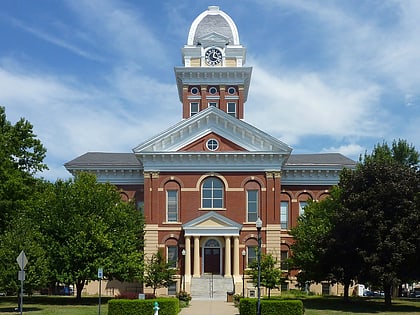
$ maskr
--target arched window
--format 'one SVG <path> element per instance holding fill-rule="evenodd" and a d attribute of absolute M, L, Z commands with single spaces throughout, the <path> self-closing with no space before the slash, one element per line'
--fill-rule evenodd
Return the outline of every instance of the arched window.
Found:
<path fill-rule="evenodd" d="M 178 222 L 179 220 L 179 197 L 180 199 L 179 193 L 180 189 L 179 184 L 173 181 L 169 181 L 171 182 L 166 183 L 165 187 L 166 193 L 166 222 Z"/>
<path fill-rule="evenodd" d="M 246 194 L 246 221 L 249 222 L 256 222 L 257 219 L 260 215 L 260 187 L 258 183 L 256 182 L 250 181 L 252 182 L 248 182 L 245 186 Z"/>
<path fill-rule="evenodd" d="M 223 208 L 224 202 L 224 188 L 223 184 L 221 180 L 215 177 L 210 177 L 205 179 L 202 186 L 202 208 Z"/>

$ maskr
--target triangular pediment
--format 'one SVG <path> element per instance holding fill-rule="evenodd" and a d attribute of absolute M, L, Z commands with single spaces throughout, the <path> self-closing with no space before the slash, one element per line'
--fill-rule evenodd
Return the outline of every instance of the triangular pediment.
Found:
<path fill-rule="evenodd" d="M 136 154 L 157 152 L 162 153 L 176 152 L 182 150 L 189 145 L 212 133 L 216 134 L 238 147 L 243 151 L 254 152 L 268 152 L 289 155 L 292 149 L 286 144 L 255 127 L 243 121 L 233 117 L 221 110 L 214 107 L 210 107 L 195 115 L 182 121 L 163 132 L 137 146 L 133 150 Z"/>
<path fill-rule="evenodd" d="M 184 224 L 183 227 L 186 236 L 193 235 L 214 235 L 212 236 L 221 235 L 239 235 L 242 225 L 216 212 L 211 211 Z"/>
<path fill-rule="evenodd" d="M 213 32 L 198 38 L 198 43 L 202 45 L 203 47 L 216 46 L 222 47 L 229 43 L 229 38 L 216 32 Z"/>

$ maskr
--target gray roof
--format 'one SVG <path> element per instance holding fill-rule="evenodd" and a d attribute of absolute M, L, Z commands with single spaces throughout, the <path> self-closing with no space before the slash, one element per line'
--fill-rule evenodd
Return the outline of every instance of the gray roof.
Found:
<path fill-rule="evenodd" d="M 354 167 L 357 163 L 353 160 L 339 153 L 318 153 L 316 154 L 291 154 L 285 165 L 288 166 L 312 166 L 310 165 L 317 166 L 338 165 L 343 166 Z"/>
<path fill-rule="evenodd" d="M 227 38 L 229 43 L 233 43 L 233 33 L 231 28 L 225 18 L 219 15 L 209 15 L 204 17 L 197 27 L 195 35 L 193 44 L 198 45 L 201 38 L 208 34 L 215 32 Z"/>
<path fill-rule="evenodd" d="M 130 168 L 139 169 L 143 167 L 140 162 L 136 157 L 134 153 L 116 153 L 94 152 L 88 152 L 64 164 L 67 169 L 96 168 L 104 169 L 105 168 Z M 342 166 L 353 167 L 358 163 L 338 153 L 322 153 L 320 154 L 291 154 L 285 165 L 288 168 L 298 167 L 337 166 Z"/>
<path fill-rule="evenodd" d="M 141 163 L 136 157 L 134 153 L 116 153 L 94 152 L 88 152 L 64 164 L 67 169 L 82 168 L 80 167 L 86 168 L 90 167 L 95 168 L 95 167 L 104 168 L 108 167 L 113 168 L 117 167 L 120 168 L 125 168 L 132 167 L 137 169 L 142 167 Z"/>

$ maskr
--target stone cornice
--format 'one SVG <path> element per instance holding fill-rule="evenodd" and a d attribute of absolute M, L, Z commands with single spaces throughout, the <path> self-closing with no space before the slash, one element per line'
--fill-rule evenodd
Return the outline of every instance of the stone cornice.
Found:
<path fill-rule="evenodd" d="M 143 164 L 145 171 L 159 170 L 160 171 L 184 172 L 199 171 L 231 171 L 235 172 L 240 171 L 280 171 L 287 154 L 268 152 L 227 152 L 223 153 L 193 152 L 156 152 L 152 153 L 140 153 L 136 154 Z"/>
<path fill-rule="evenodd" d="M 227 85 L 244 85 L 244 102 L 246 102 L 248 94 L 252 70 L 252 67 L 176 67 L 174 68 L 180 100 L 182 103 L 182 90 L 185 85 L 206 85 L 210 84 Z"/>
<path fill-rule="evenodd" d="M 329 169 L 325 168 L 320 169 L 315 167 L 308 169 L 291 169 L 282 171 L 282 177 L 281 181 L 282 185 L 336 185 L 339 181 L 339 175 L 342 170 L 335 167 Z"/>

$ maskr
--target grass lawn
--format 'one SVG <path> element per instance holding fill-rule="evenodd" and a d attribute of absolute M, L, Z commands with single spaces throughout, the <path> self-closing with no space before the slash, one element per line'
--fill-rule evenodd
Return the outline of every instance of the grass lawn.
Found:
<path fill-rule="evenodd" d="M 32 297 L 24 297 L 23 302 L 23 314 L 34 315 L 98 315 L 98 297 L 84 297 L 81 304 L 76 304 L 75 297 L 39 296 L 34 296 Z M 21 314 L 15 311 L 17 304 L 17 297 L 0 297 L 0 314 Z M 107 298 L 101 298 L 101 315 L 107 315 L 108 313 Z"/>
<path fill-rule="evenodd" d="M 386 309 L 383 299 L 377 298 L 368 299 L 364 298 L 352 298 L 347 302 L 343 301 L 342 298 L 336 297 L 314 297 L 310 298 L 302 299 L 305 307 L 305 315 L 347 315 L 351 314 L 364 315 L 397 315 L 401 314 L 408 315 L 420 315 L 420 299 L 415 300 L 403 299 L 393 299 L 392 307 L 390 309 Z"/>

